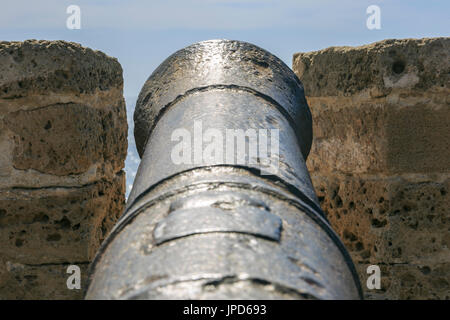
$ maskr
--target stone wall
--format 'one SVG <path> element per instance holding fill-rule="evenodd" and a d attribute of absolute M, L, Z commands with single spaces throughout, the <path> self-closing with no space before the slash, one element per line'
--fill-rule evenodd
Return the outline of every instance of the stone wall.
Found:
<path fill-rule="evenodd" d="M 314 140 L 308 164 L 316 191 L 329 220 L 349 250 L 359 271 L 363 286 L 368 299 L 450 299 L 450 215 L 449 204 L 450 179 L 450 38 L 387 40 L 359 47 L 333 47 L 315 52 L 294 54 L 293 68 L 303 84 L 314 122 Z M 371 263 L 381 267 L 381 290 L 368 290 L 366 269 Z"/>
<path fill-rule="evenodd" d="M 74 299 L 82 297 L 82 290 L 69 290 L 66 285 L 67 265 L 76 264 L 82 269 L 83 286 L 88 264 L 94 256 L 98 247 L 124 208 L 125 178 L 123 169 L 127 146 L 127 127 L 123 88 L 122 68 L 117 60 L 77 44 L 60 41 L 41 41 L 31 40 L 23 42 L 0 42 L 0 244 L 0 299 Z"/>

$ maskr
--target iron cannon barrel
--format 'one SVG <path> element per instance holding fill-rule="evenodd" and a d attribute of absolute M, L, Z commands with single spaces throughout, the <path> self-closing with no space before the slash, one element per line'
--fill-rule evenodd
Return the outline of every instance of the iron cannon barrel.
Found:
<path fill-rule="evenodd" d="M 141 90 L 134 114 L 136 143 L 141 161 L 125 212 L 102 245 L 91 267 L 86 299 L 361 299 L 360 283 L 349 254 L 329 224 L 319 205 L 305 164 L 312 142 L 312 120 L 301 83 L 293 72 L 278 58 L 257 46 L 239 41 L 213 40 L 194 44 L 171 55 L 153 72 Z"/>

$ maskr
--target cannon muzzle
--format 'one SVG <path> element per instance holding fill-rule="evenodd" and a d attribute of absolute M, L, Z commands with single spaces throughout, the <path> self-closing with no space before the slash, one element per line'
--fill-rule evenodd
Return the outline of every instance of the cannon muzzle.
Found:
<path fill-rule="evenodd" d="M 214 40 L 194 44 L 173 54 L 156 69 L 145 84 L 139 96 L 134 116 L 136 145 L 142 159 L 124 213 L 100 249 L 92 265 L 86 298 L 91 299 L 358 299 L 362 296 L 359 280 L 349 255 L 320 208 L 305 163 L 312 143 L 312 122 L 302 85 L 294 73 L 280 60 L 263 49 L 245 42 L 222 40 Z"/>

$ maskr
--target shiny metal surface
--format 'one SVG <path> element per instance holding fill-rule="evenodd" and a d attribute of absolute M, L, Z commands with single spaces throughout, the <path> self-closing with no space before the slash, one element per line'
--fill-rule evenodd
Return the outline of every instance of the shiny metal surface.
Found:
<path fill-rule="evenodd" d="M 135 137 L 142 159 L 125 212 L 102 246 L 92 265 L 86 299 L 358 299 L 362 296 L 359 280 L 349 255 L 323 215 L 314 192 L 305 163 L 312 142 L 311 117 L 300 82 L 291 70 L 273 55 L 253 45 L 238 41 L 214 40 L 195 44 L 173 54 L 155 70 L 142 89 L 135 111 Z M 252 162 L 250 148 L 246 149 L 244 162 L 235 164 L 220 158 L 203 158 L 198 162 L 193 148 L 189 163 L 174 163 L 171 151 L 174 143 L 170 136 L 180 127 L 195 138 L 200 122 L 202 132 L 212 128 L 225 135 L 227 129 L 278 130 L 279 154 L 269 156 L 270 160 L 277 160 L 278 170 L 267 174 L 259 153 Z M 233 155 L 239 159 L 237 150 Z"/>

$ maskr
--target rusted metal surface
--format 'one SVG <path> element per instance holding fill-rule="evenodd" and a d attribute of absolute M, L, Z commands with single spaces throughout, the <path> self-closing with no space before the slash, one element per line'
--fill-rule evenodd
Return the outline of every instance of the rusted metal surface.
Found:
<path fill-rule="evenodd" d="M 135 135 L 138 149 L 142 159 L 125 212 L 101 248 L 92 265 L 89 288 L 86 297 L 90 299 L 356 299 L 361 297 L 360 284 L 349 255 L 323 215 L 314 192 L 305 163 L 312 141 L 311 117 L 300 82 L 291 70 L 277 58 L 264 50 L 248 43 L 224 40 L 214 40 L 195 44 L 173 54 L 155 70 L 142 89 L 135 111 Z M 200 122 L 202 131 L 217 130 L 225 135 L 227 129 L 278 130 L 279 153 L 268 156 L 270 164 L 276 163 L 278 169 L 267 174 L 268 165 L 258 154 L 255 161 L 251 161 L 251 150 L 246 149 L 244 162 L 235 164 L 220 158 L 197 158 L 195 136 Z M 172 154 L 173 142 L 170 137 L 178 128 L 183 128 L 195 138 L 189 163 L 174 163 Z"/>

